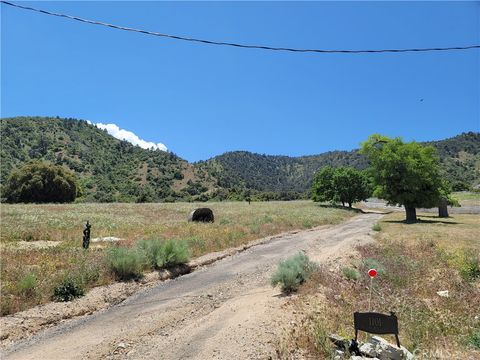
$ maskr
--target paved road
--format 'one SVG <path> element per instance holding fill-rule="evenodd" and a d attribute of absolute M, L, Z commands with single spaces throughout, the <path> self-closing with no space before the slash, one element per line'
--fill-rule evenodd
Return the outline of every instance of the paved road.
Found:
<path fill-rule="evenodd" d="M 2 359 L 189 359 L 263 358 L 274 353 L 279 327 L 286 321 L 281 308 L 286 300 L 269 285 L 269 277 L 278 261 L 304 249 L 312 259 L 320 262 L 342 255 L 358 244 L 372 241 L 368 234 L 372 226 L 382 215 L 370 213 L 357 216 L 341 224 L 303 231 L 277 238 L 265 244 L 253 247 L 242 253 L 224 259 L 212 265 L 145 291 L 140 292 L 118 305 L 78 320 L 71 320 L 43 332 L 29 339 L 14 344 L 2 354 Z"/>

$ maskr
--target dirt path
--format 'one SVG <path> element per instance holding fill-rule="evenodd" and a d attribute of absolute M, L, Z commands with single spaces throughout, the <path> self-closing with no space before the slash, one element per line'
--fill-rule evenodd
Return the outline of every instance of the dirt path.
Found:
<path fill-rule="evenodd" d="M 269 284 L 269 277 L 279 261 L 303 249 L 316 262 L 334 261 L 340 257 L 348 256 L 355 245 L 371 241 L 368 234 L 373 224 L 380 218 L 381 214 L 361 214 L 340 225 L 304 231 L 276 239 L 266 244 L 257 246 L 192 273 L 164 283 L 157 287 L 140 292 L 118 305 L 84 318 L 68 321 L 28 339 L 14 344 L 3 352 L 1 359 L 189 359 L 244 359 L 276 357 L 275 350 L 279 337 L 293 318 L 291 314 L 283 309 L 289 298 L 281 296 L 279 289 L 272 289 Z"/>

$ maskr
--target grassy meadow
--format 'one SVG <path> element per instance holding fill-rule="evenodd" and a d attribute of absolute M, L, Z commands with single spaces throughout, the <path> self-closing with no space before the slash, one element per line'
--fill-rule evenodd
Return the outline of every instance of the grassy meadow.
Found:
<path fill-rule="evenodd" d="M 354 335 L 353 322 L 353 311 L 368 311 L 370 281 L 366 273 L 368 269 L 373 267 L 380 271 L 374 283 L 371 310 L 382 312 L 395 311 L 399 319 L 400 337 L 401 343 L 420 358 L 473 358 L 480 358 L 480 321 L 478 312 L 480 301 L 480 223 L 478 215 L 457 214 L 445 219 L 440 219 L 430 214 L 419 214 L 421 221 L 415 224 L 404 224 L 404 213 L 393 213 L 384 217 L 372 231 L 378 242 L 358 248 L 360 256 L 334 273 L 324 269 L 315 274 L 301 289 L 299 305 L 307 316 L 302 328 L 292 333 L 290 346 L 303 349 L 308 353 L 318 356 L 329 356 L 333 349 L 326 335 L 335 332 L 350 339 Z M 436 292 L 448 290 L 448 297 L 442 297 Z M 362 333 L 360 341 L 366 337 Z"/>
<path fill-rule="evenodd" d="M 455 192 L 451 195 L 459 201 L 462 206 L 480 206 L 480 192 L 472 192 L 465 191 L 461 192 Z"/>
<path fill-rule="evenodd" d="M 92 224 L 91 238 L 113 236 L 123 239 L 118 246 L 132 248 L 140 240 L 162 240 L 175 239 L 187 244 L 191 259 L 210 252 L 241 245 L 255 239 L 295 229 L 305 229 L 324 224 L 336 224 L 355 214 L 351 211 L 322 207 L 310 201 L 294 201 L 290 202 L 243 202 L 145 204 L 51 204 L 47 205 L 1 204 L 0 260 L 1 288 L 1 315 L 14 313 L 51 300 L 54 288 L 69 278 L 80 279 L 86 288 L 114 282 L 115 278 L 107 266 L 106 255 L 109 247 L 117 246 L 107 243 L 92 243 L 88 252 L 82 249 L 82 232 L 87 219 Z M 215 224 L 187 223 L 188 213 L 195 208 L 208 206 L 215 212 Z"/>

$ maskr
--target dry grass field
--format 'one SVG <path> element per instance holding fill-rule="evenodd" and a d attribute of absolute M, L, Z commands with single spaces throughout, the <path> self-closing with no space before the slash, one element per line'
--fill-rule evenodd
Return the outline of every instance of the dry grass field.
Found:
<path fill-rule="evenodd" d="M 13 313 L 51 300 L 54 288 L 68 277 L 79 279 L 87 288 L 113 282 L 114 278 L 105 261 L 106 250 L 114 245 L 107 243 L 93 243 L 87 252 L 81 248 L 83 226 L 88 219 L 92 225 L 91 238 L 113 236 L 123 239 L 118 246 L 133 247 L 140 239 L 178 239 L 187 244 L 192 258 L 211 252 L 241 245 L 255 239 L 295 229 L 304 229 L 326 224 L 335 224 L 355 214 L 351 211 L 322 207 L 310 201 L 288 202 L 254 202 L 250 204 L 238 202 L 229 202 L 201 204 L 187 203 L 159 204 L 83 204 L 57 205 L 1 205 L 1 233 L 0 237 L 1 257 L 0 265 L 1 279 L 1 315 Z M 187 216 L 192 209 L 205 206 L 211 207 L 215 215 L 215 224 L 187 223 Z"/>
<path fill-rule="evenodd" d="M 480 192 L 469 192 L 466 191 L 462 192 L 455 192 L 451 195 L 459 201 L 462 206 L 480 206 Z"/>
<path fill-rule="evenodd" d="M 372 230 L 376 239 L 376 243 L 358 248 L 359 256 L 335 271 L 321 270 L 301 288 L 297 305 L 306 316 L 301 326 L 292 333 L 289 346 L 301 349 L 315 356 L 329 356 L 332 350 L 330 341 L 326 340 L 326 334 L 335 332 L 348 338 L 354 336 L 353 311 L 367 311 L 369 306 L 369 279 L 366 273 L 369 268 L 374 267 L 380 272 L 374 283 L 371 310 L 382 312 L 395 311 L 399 319 L 400 335 L 401 342 L 421 359 L 480 358 L 480 320 L 479 316 L 480 292 L 480 223 L 478 215 L 454 215 L 447 219 L 440 219 L 430 214 L 419 214 L 421 222 L 409 225 L 404 223 L 404 212 L 388 214 Z M 436 292 L 448 290 L 448 297 L 442 297 Z"/>

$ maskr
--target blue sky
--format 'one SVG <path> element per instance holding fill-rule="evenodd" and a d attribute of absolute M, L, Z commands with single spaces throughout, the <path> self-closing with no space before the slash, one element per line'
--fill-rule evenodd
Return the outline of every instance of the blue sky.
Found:
<path fill-rule="evenodd" d="M 373 132 L 421 141 L 446 138 L 465 131 L 480 131 L 480 50 L 435 53 L 373 54 L 353 55 L 284 53 L 210 46 L 160 38 L 89 25 L 21 10 L 1 5 L 1 116 L 32 115 L 71 117 L 90 120 L 95 123 L 113 123 L 147 141 L 165 144 L 170 150 L 191 161 L 206 159 L 226 151 L 239 150 L 296 156 L 356 148 Z M 37 2 L 21 4 L 127 26 L 180 35 L 217 40 L 278 46 L 335 49 L 434 47 L 480 44 L 480 2 L 127 2 Z"/>

